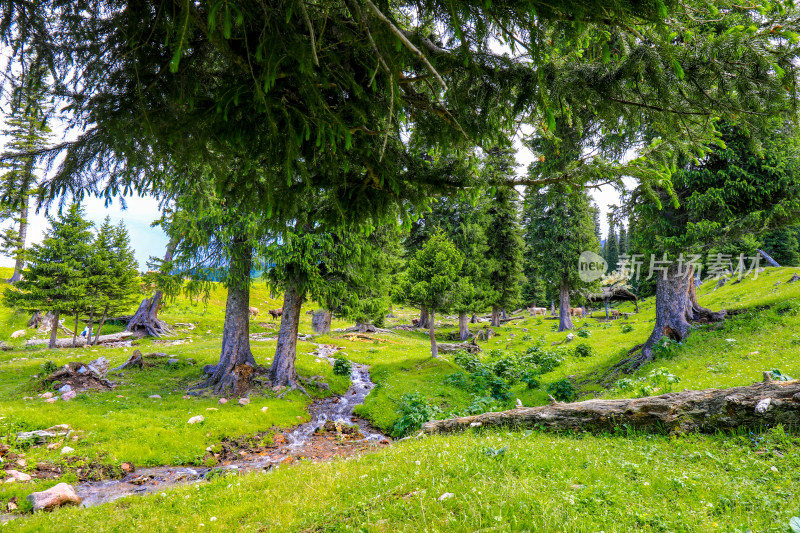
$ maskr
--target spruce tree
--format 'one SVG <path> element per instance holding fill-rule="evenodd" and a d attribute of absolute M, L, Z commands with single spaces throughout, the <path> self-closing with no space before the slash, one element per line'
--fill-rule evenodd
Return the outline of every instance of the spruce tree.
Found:
<path fill-rule="evenodd" d="M 75 330 L 73 334 L 73 345 L 77 335 L 77 327 L 79 316 L 88 307 L 86 266 L 91 255 L 92 237 L 91 229 L 92 224 L 83 218 L 83 210 L 79 204 L 73 203 L 56 218 L 47 216 L 50 226 L 46 231 L 42 243 L 33 245 L 27 254 L 28 261 L 23 273 L 23 278 L 12 287 L 6 289 L 4 296 L 6 302 L 18 309 L 33 312 L 37 311 L 52 312 L 54 317 L 49 346 L 55 348 L 59 322 L 59 318 L 62 314 L 75 317 Z"/>
<path fill-rule="evenodd" d="M 517 305 L 520 300 L 522 286 L 525 281 L 523 273 L 523 256 L 524 244 L 520 222 L 519 194 L 515 188 L 497 188 L 491 200 L 487 203 L 488 225 L 486 229 L 486 238 L 487 248 L 486 257 L 487 269 L 486 274 L 489 290 L 486 301 L 492 308 L 491 321 L 492 326 L 499 326 L 502 312 Z M 502 177 L 508 178 L 514 175 L 515 162 L 513 150 L 500 147 L 489 151 L 484 161 L 483 171 L 490 181 L 498 180 Z"/>
<path fill-rule="evenodd" d="M 629 254 L 629 245 L 627 232 L 624 224 L 620 224 L 619 235 L 619 240 L 618 238 L 619 246 L 619 255 L 625 254 Z"/>
<path fill-rule="evenodd" d="M 613 272 L 617 269 L 619 257 L 619 243 L 614 222 L 609 216 L 609 228 L 606 240 L 604 246 L 604 258 L 607 263 L 609 272 Z"/>
<path fill-rule="evenodd" d="M 0 166 L 0 213 L 3 218 L 12 220 L 13 225 L 0 234 L 0 249 L 3 254 L 14 258 L 15 262 L 14 271 L 9 281 L 13 283 L 19 280 L 24 263 L 24 251 L 26 246 L 30 200 L 36 195 L 37 170 L 35 157 L 27 154 L 43 149 L 48 143 L 50 131 L 47 121 L 52 110 L 47 101 L 48 90 L 44 82 L 45 68 L 37 58 L 33 58 L 30 64 L 25 66 L 29 71 L 26 77 L 11 79 L 11 112 L 6 120 L 3 134 L 7 139 Z"/>
<path fill-rule="evenodd" d="M 430 314 L 430 321 L 428 326 L 432 357 L 438 357 L 438 350 L 435 334 L 435 313 L 448 311 L 458 297 L 459 275 L 463 266 L 463 255 L 447 237 L 441 232 L 436 232 L 430 238 L 408 263 L 408 267 L 403 284 L 403 289 L 406 293 L 406 299 L 426 306 Z"/>

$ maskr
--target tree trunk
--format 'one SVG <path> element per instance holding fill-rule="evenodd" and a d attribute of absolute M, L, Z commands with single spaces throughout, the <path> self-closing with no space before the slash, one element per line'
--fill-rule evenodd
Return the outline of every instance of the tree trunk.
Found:
<path fill-rule="evenodd" d="M 614 400 L 595 399 L 576 403 L 554 403 L 544 406 L 489 413 L 440 421 L 432 421 L 423 425 L 423 431 L 430 433 L 459 431 L 472 427 L 497 426 L 519 428 L 523 427 L 554 429 L 558 431 L 577 430 L 596 432 L 611 432 L 620 427 L 655 433 L 680 433 L 696 431 L 711 433 L 739 428 L 759 429 L 778 426 L 793 427 L 800 425 L 800 380 L 777 382 L 765 378 L 764 382 L 745 387 L 683 391 L 654 397 Z"/>
<path fill-rule="evenodd" d="M 88 328 L 86 344 L 87 346 L 92 344 L 93 319 L 94 317 L 94 310 L 93 307 L 90 313 L 88 325 Z"/>
<path fill-rule="evenodd" d="M 420 309 L 420 317 L 418 327 L 423 328 L 429 328 L 429 314 L 428 310 L 426 306 L 422 305 Z"/>
<path fill-rule="evenodd" d="M 491 317 L 491 321 L 490 323 L 492 327 L 499 327 L 500 325 L 500 311 L 499 307 L 495 306 L 492 307 Z"/>
<path fill-rule="evenodd" d="M 767 262 L 767 263 L 774 267 L 780 267 L 780 264 L 776 261 L 770 256 L 767 253 L 760 249 L 756 250 Z"/>
<path fill-rule="evenodd" d="M 696 290 L 693 281 L 693 268 L 689 268 L 684 272 L 680 272 L 680 265 L 676 263 L 667 268 L 666 276 L 660 274 L 657 279 L 656 288 L 656 321 L 652 332 L 639 355 L 633 358 L 630 362 L 629 372 L 634 370 L 653 359 L 653 348 L 664 336 L 679 343 L 683 341 L 689 336 L 692 321 L 698 320 L 717 321 L 725 317 L 725 311 L 713 312 L 701 306 L 697 301 Z"/>
<path fill-rule="evenodd" d="M 302 303 L 304 295 L 298 289 L 294 282 L 289 282 L 284 295 L 284 300 L 275 356 L 269 372 L 271 382 L 273 386 L 285 386 L 298 388 L 298 377 L 295 366 L 297 340 Z"/>
<path fill-rule="evenodd" d="M 438 348 L 435 336 L 435 312 L 432 308 L 429 312 L 429 335 L 431 343 L 431 353 L 433 358 L 438 358 Z"/>
<path fill-rule="evenodd" d="M 127 325 L 126 331 L 136 332 L 143 329 L 147 336 L 159 337 L 173 333 L 168 325 L 157 317 L 158 311 L 163 298 L 163 292 L 160 290 L 156 290 L 151 298 L 143 300 L 136 312 Z M 171 261 L 178 242 L 175 240 L 171 240 L 165 253 L 164 262 L 166 263 Z"/>
<path fill-rule="evenodd" d="M 607 320 L 609 317 L 609 301 L 607 298 L 605 301 L 604 299 L 605 314 Z"/>
<path fill-rule="evenodd" d="M 73 335 L 73 341 L 72 339 L 73 348 L 76 344 L 76 341 L 78 333 L 77 334 L 79 323 L 79 316 L 77 313 L 75 316 L 75 323 Z"/>
<path fill-rule="evenodd" d="M 100 322 L 98 327 L 98 331 L 96 335 L 95 336 L 95 340 L 94 344 L 96 345 L 98 341 L 99 336 L 100 338 L 101 331 L 107 318 L 107 314 L 109 307 L 108 303 L 104 309 L 104 311 Z"/>
<path fill-rule="evenodd" d="M 558 331 L 560 332 L 573 329 L 573 324 L 571 318 L 569 288 L 566 282 L 562 281 L 559 291 L 560 300 L 559 315 L 559 326 Z"/>
<path fill-rule="evenodd" d="M 20 213 L 19 231 L 19 235 L 16 254 L 14 271 L 9 281 L 11 283 L 15 283 L 21 279 L 21 273 L 24 266 L 24 257 L 23 253 L 25 249 L 26 240 L 27 236 L 28 224 L 29 196 L 25 195 Z"/>
<path fill-rule="evenodd" d="M 477 315 L 473 313 L 470 320 L 470 323 L 478 323 L 478 319 Z"/>
<path fill-rule="evenodd" d="M 234 395 L 242 395 L 250 388 L 251 378 L 256 366 L 250 347 L 249 339 L 250 273 L 252 266 L 252 250 L 245 242 L 245 237 L 238 236 L 234 238 L 234 249 L 231 255 L 231 278 L 229 282 L 219 364 L 214 366 L 209 378 L 200 387 L 212 387 L 215 394 L 223 394 L 229 391 Z"/>
<path fill-rule="evenodd" d="M 318 334 L 330 334 L 332 317 L 331 312 L 327 310 L 321 310 L 313 313 L 312 318 L 312 327 L 314 332 Z"/>
<path fill-rule="evenodd" d="M 462 341 L 469 339 L 471 334 L 468 327 L 468 319 L 466 313 L 459 313 L 459 339 Z"/>
<path fill-rule="evenodd" d="M 57 335 L 59 326 L 59 312 L 55 311 L 53 315 L 50 335 L 49 348 L 52 349 L 56 348 Z"/>

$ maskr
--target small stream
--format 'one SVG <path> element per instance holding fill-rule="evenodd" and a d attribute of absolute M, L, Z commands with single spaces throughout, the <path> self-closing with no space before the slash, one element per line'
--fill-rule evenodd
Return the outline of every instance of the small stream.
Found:
<path fill-rule="evenodd" d="M 81 483 L 74 488 L 82 500 L 82 506 L 88 507 L 110 502 L 129 495 L 155 493 L 181 484 L 202 482 L 208 476 L 230 472 L 267 472 L 283 463 L 292 461 L 297 457 L 324 459 L 334 454 L 345 453 L 344 444 L 332 441 L 324 436 L 315 436 L 315 430 L 325 425 L 327 421 L 348 425 L 357 424 L 361 435 L 345 443 L 352 453 L 378 445 L 379 441 L 385 444 L 386 437 L 375 429 L 366 421 L 353 416 L 355 406 L 362 404 L 374 385 L 370 378 L 368 365 L 352 363 L 351 385 L 343 396 L 336 395 L 314 401 L 309 407 L 311 421 L 284 432 L 284 442 L 273 448 L 269 448 L 257 454 L 251 453 L 232 460 L 224 461 L 222 466 L 212 468 L 202 467 L 163 466 L 138 468 L 121 479 Z M 332 355 L 338 351 L 339 347 L 314 343 L 318 349 L 312 354 L 333 364 Z"/>

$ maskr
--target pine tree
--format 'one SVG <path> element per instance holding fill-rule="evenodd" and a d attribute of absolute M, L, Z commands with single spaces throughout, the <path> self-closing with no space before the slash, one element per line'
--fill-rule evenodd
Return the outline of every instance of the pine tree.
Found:
<path fill-rule="evenodd" d="M 30 198 L 36 194 L 36 163 L 34 157 L 25 154 L 41 149 L 48 144 L 50 131 L 47 122 L 51 110 L 46 100 L 48 91 L 43 81 L 46 74 L 43 66 L 35 57 L 28 67 L 29 71 L 22 81 L 12 78 L 11 97 L 11 112 L 6 120 L 3 134 L 8 139 L 0 167 L 0 198 L 0 213 L 3 218 L 12 220 L 15 225 L 6 229 L 0 236 L 0 252 L 15 259 L 14 273 L 9 281 L 13 283 L 19 280 L 24 263 L 24 253 L 27 238 Z"/>
<path fill-rule="evenodd" d="M 595 229 L 595 234 L 598 242 L 602 242 L 602 230 L 600 220 L 600 216 L 601 214 L 599 206 L 596 203 L 592 202 L 591 206 L 591 210 Z"/>
<path fill-rule="evenodd" d="M 435 336 L 435 313 L 449 311 L 458 295 L 459 275 L 463 266 L 463 254 L 457 250 L 454 244 L 441 232 L 437 232 L 430 238 L 408 263 L 407 274 L 403 284 L 403 289 L 406 293 L 406 299 L 426 306 L 430 313 L 429 334 L 431 345 L 431 353 L 433 357 L 438 357 L 438 349 Z"/>
<path fill-rule="evenodd" d="M 796 266 L 800 265 L 800 243 L 798 240 L 798 227 L 787 227 L 770 231 L 763 236 L 762 248 L 774 259 L 782 266 Z"/>
<path fill-rule="evenodd" d="M 629 245 L 627 232 L 624 224 L 620 224 L 619 235 L 619 255 L 625 254 L 629 254 Z"/>
<path fill-rule="evenodd" d="M 487 203 L 487 212 L 489 221 L 486 231 L 487 252 L 486 253 L 487 271 L 486 275 L 490 292 L 487 296 L 487 302 L 492 308 L 491 324 L 496 327 L 500 325 L 501 312 L 519 304 L 522 286 L 525 281 L 523 273 L 523 258 L 524 244 L 520 222 L 520 208 L 516 189 L 503 187 L 496 190 L 492 200 Z M 513 176 L 515 166 L 514 151 L 506 148 L 496 148 L 489 151 L 485 160 L 483 171 L 490 181 Z"/>
<path fill-rule="evenodd" d="M 48 311 L 53 313 L 54 317 L 49 346 L 55 348 L 60 315 L 65 314 L 75 317 L 75 330 L 73 334 L 73 345 L 77 335 L 77 327 L 79 316 L 87 307 L 87 285 L 86 266 L 91 255 L 92 235 L 90 229 L 93 225 L 83 218 L 83 210 L 78 203 L 74 203 L 56 218 L 48 216 L 50 227 L 45 233 L 42 243 L 33 245 L 27 253 L 28 263 L 23 272 L 23 279 L 5 291 L 4 296 L 6 302 L 18 309 L 29 311 Z"/>

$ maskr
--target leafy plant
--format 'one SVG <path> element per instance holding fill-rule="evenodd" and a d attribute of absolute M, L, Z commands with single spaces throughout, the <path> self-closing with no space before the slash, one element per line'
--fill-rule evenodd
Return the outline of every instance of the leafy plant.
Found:
<path fill-rule="evenodd" d="M 633 327 L 631 324 L 624 324 L 621 329 L 621 332 L 624 333 L 628 333 L 632 332 L 634 328 Z"/>
<path fill-rule="evenodd" d="M 577 336 L 584 338 L 589 338 L 591 335 L 590 331 L 582 328 L 577 331 Z"/>
<path fill-rule="evenodd" d="M 595 354 L 595 352 L 591 345 L 584 343 L 582 343 L 575 346 L 573 352 L 576 357 L 589 357 Z"/>
<path fill-rule="evenodd" d="M 352 371 L 352 365 L 350 361 L 343 357 L 339 356 L 335 358 L 333 368 L 333 374 L 341 376 L 349 376 Z"/>
<path fill-rule="evenodd" d="M 400 400 L 398 407 L 397 413 L 399 417 L 392 429 L 392 435 L 397 438 L 404 436 L 413 431 L 420 428 L 425 422 L 433 419 L 441 413 L 441 409 L 436 406 L 432 405 L 421 395 L 417 392 L 404 394 Z"/>
<path fill-rule="evenodd" d="M 665 392 L 672 392 L 672 385 L 680 382 L 680 378 L 672 374 L 664 367 L 659 367 L 658 369 L 654 369 L 648 376 L 653 387 L 659 388 Z"/>
<path fill-rule="evenodd" d="M 546 391 L 553 396 L 557 401 L 570 402 L 576 398 L 576 391 L 573 383 L 566 378 L 549 384 Z"/>
<path fill-rule="evenodd" d="M 526 384 L 528 389 L 537 389 L 541 387 L 540 375 L 538 371 L 526 370 L 522 374 L 519 380 Z"/>
<path fill-rule="evenodd" d="M 457 352 L 454 357 L 454 362 L 463 368 L 468 372 L 473 372 L 483 367 L 483 365 L 477 355 L 462 350 Z"/>
<path fill-rule="evenodd" d="M 671 339 L 664 337 L 656 343 L 653 349 L 653 354 L 656 359 L 670 359 L 677 354 L 677 350 L 680 345 L 680 343 Z"/>
<path fill-rule="evenodd" d="M 790 381 L 794 379 L 791 377 L 780 372 L 781 371 L 777 369 L 773 369 L 771 370 L 772 378 L 773 380 L 778 381 Z"/>
<path fill-rule="evenodd" d="M 44 374 L 48 375 L 51 374 L 60 368 L 52 361 L 47 361 L 41 365 L 41 368 Z"/>

